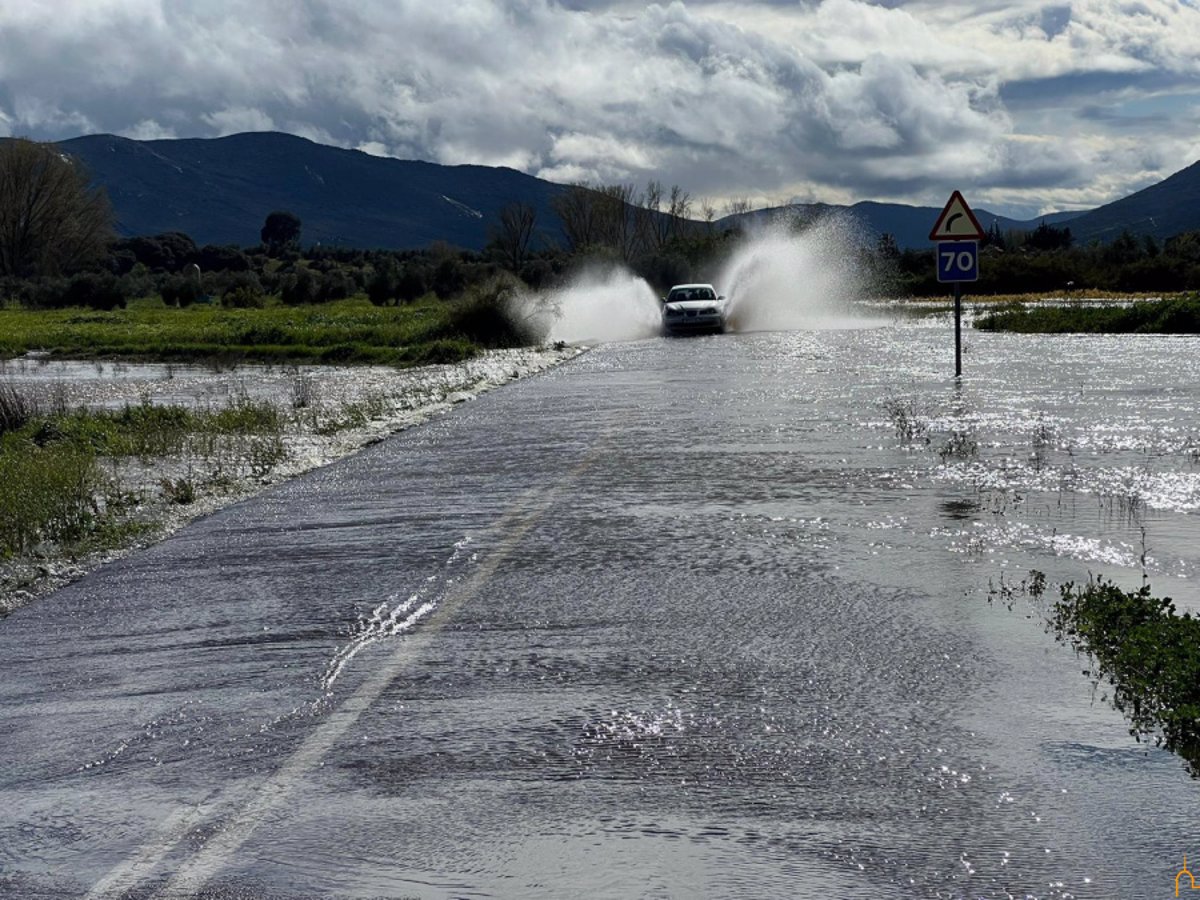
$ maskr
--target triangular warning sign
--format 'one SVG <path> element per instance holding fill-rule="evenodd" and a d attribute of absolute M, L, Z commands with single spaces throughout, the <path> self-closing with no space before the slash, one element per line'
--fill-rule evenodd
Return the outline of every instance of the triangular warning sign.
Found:
<path fill-rule="evenodd" d="M 955 189 L 929 235 L 930 241 L 967 240 L 982 240 L 985 236 L 982 227 L 960 192 Z"/>

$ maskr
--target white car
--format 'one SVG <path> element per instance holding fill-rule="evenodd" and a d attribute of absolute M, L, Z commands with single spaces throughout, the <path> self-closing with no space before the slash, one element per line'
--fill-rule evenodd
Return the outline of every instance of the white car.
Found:
<path fill-rule="evenodd" d="M 662 298 L 662 319 L 664 331 L 670 333 L 724 332 L 726 324 L 725 296 L 719 296 L 711 284 L 683 284 L 672 287 L 667 296 Z"/>

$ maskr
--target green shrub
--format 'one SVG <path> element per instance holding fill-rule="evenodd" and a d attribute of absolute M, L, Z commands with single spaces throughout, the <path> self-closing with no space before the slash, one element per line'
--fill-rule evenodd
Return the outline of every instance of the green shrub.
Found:
<path fill-rule="evenodd" d="M 280 296 L 283 303 L 290 306 L 315 303 L 319 300 L 321 287 L 315 274 L 304 267 L 295 273 L 287 275 L 282 278 L 280 284 Z"/>
<path fill-rule="evenodd" d="M 223 297 L 240 291 L 245 295 L 261 295 L 266 293 L 264 287 L 257 274 L 253 272 L 229 272 L 211 273 L 204 279 L 209 293 Z"/>
<path fill-rule="evenodd" d="M 1168 300 L 1135 302 L 1124 306 L 1069 306 L 1049 305 L 1021 306 L 992 313 L 977 320 L 975 327 L 988 331 L 1009 331 L 1023 333 L 1126 333 L 1191 334 L 1200 333 L 1200 295 L 1194 294 Z"/>
<path fill-rule="evenodd" d="M 196 279 L 180 275 L 172 275 L 162 280 L 159 289 L 164 305 L 175 306 L 182 308 L 190 306 L 202 296 L 202 287 Z"/>
<path fill-rule="evenodd" d="M 106 273 L 85 273 L 74 276 L 69 282 L 64 299 L 67 306 L 83 306 L 106 311 L 125 307 L 127 299 L 122 289 L 122 283 L 114 274 Z"/>
<path fill-rule="evenodd" d="M 540 337 L 532 323 L 520 317 L 515 309 L 516 293 L 520 285 L 512 276 L 497 276 L 486 283 L 472 288 L 466 297 L 453 304 L 446 322 L 442 328 L 442 334 L 448 337 L 457 336 L 489 348 L 525 346 L 536 344 Z"/>
<path fill-rule="evenodd" d="M 1152 734 L 1165 747 L 1183 757 L 1194 777 L 1200 777 L 1200 621 L 1189 614 L 1177 615 L 1171 599 L 1152 597 L 1149 583 L 1134 591 L 1125 591 L 1103 578 L 1083 586 L 1063 585 L 1050 622 L 1059 640 L 1067 642 L 1093 659 L 1095 679 L 1108 678 L 1113 688 L 1111 703 L 1129 719 L 1131 733 L 1139 739 Z"/>
<path fill-rule="evenodd" d="M 430 277 L 427 268 L 419 263 L 411 260 L 403 266 L 395 287 L 396 296 L 399 301 L 407 303 L 413 302 L 426 294 L 430 288 Z"/>
<path fill-rule="evenodd" d="M 432 289 L 437 296 L 442 299 L 450 299 L 456 297 L 462 293 L 467 283 L 467 274 L 462 260 L 457 256 L 446 255 L 435 267 L 432 275 L 431 284 Z"/>
<path fill-rule="evenodd" d="M 367 281 L 366 292 L 371 303 L 377 306 L 384 306 L 393 304 L 397 298 L 400 277 L 398 265 L 393 258 L 388 257 L 377 263 L 373 273 Z"/>
<path fill-rule="evenodd" d="M 359 289 L 358 283 L 351 272 L 339 268 L 328 272 L 320 279 L 318 302 L 328 302 L 343 299 L 353 296 Z"/>
<path fill-rule="evenodd" d="M 222 306 L 235 309 L 262 309 L 267 305 L 267 298 L 262 292 L 249 286 L 244 285 L 233 288 L 222 295 L 221 300 Z"/>

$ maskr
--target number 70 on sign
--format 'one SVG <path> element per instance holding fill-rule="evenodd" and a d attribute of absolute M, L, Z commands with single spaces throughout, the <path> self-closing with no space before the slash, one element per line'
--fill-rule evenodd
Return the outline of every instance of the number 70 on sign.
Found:
<path fill-rule="evenodd" d="M 979 278 L 978 241 L 941 241 L 936 246 L 937 262 L 937 280 L 942 283 L 965 282 L 975 282 Z"/>

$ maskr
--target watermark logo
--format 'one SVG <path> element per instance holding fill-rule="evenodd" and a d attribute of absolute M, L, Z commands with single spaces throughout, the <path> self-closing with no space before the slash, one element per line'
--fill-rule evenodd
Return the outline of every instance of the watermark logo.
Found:
<path fill-rule="evenodd" d="M 1185 887 L 1193 891 L 1200 890 L 1200 886 L 1197 885 L 1195 877 L 1188 868 L 1186 855 L 1185 855 L 1182 869 L 1177 873 L 1175 880 L 1175 896 L 1179 898 L 1181 887 Z M 1184 881 L 1185 874 L 1187 878 L 1186 884 Z"/>

